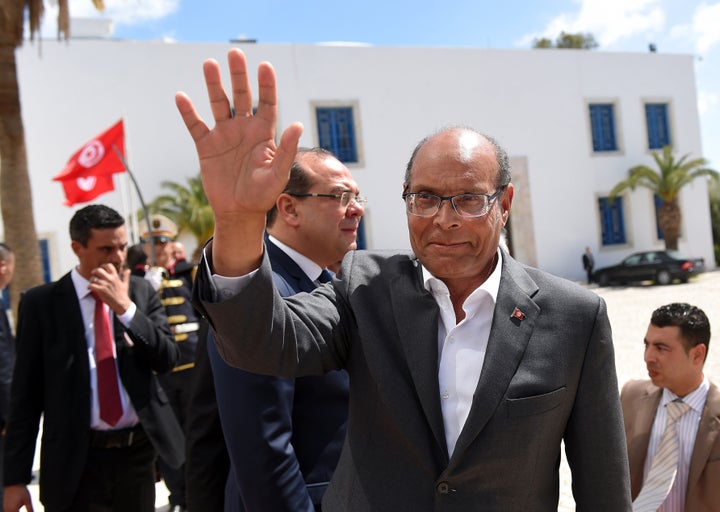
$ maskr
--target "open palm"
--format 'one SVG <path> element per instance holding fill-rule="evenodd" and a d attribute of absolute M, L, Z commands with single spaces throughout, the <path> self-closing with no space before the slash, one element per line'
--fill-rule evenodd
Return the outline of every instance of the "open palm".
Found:
<path fill-rule="evenodd" d="M 261 63 L 258 69 L 259 99 L 257 113 L 252 114 L 252 100 L 245 56 L 239 49 L 233 49 L 228 52 L 228 62 L 232 85 L 232 100 L 233 109 L 221 81 L 219 64 L 213 60 L 205 61 L 203 68 L 215 125 L 211 131 L 201 118 L 188 96 L 181 92 L 176 95 L 176 104 L 195 143 L 199 157 L 202 181 L 207 196 L 216 217 L 229 217 L 252 213 L 263 214 L 273 207 L 277 196 L 284 190 L 303 126 L 296 122 L 285 130 L 278 145 L 275 144 L 277 112 L 277 95 L 275 72 L 269 63 Z"/>

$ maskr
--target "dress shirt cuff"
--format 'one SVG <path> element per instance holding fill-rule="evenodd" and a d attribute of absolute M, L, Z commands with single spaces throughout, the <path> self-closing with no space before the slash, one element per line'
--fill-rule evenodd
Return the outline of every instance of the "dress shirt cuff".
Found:
<path fill-rule="evenodd" d="M 117 315 L 118 320 L 128 329 L 134 317 L 137 310 L 137 305 L 132 301 L 127 310 L 121 315 Z"/>
<path fill-rule="evenodd" d="M 230 298 L 238 294 L 246 285 L 251 278 L 256 274 L 259 269 L 256 269 L 245 275 L 234 277 L 227 277 L 212 272 L 209 263 L 209 259 L 206 253 L 207 245 L 203 248 L 203 256 L 202 260 L 204 264 L 201 270 L 210 278 L 209 281 L 211 290 L 209 300 L 216 303 Z"/>

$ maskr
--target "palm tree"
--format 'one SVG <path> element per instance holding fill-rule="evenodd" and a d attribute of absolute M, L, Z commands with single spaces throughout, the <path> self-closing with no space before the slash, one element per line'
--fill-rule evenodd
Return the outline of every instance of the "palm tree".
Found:
<path fill-rule="evenodd" d="M 11 290 L 11 304 L 16 304 L 21 291 L 42 282 L 42 270 L 32 204 L 32 195 L 27 164 L 27 154 L 20 102 L 15 50 L 22 45 L 25 12 L 27 11 L 31 40 L 39 30 L 44 10 L 43 0 L 0 0 L 0 200 L 5 240 L 13 249 L 16 255 L 16 268 Z M 69 36 L 69 19 L 68 0 L 59 0 L 58 35 Z M 104 8 L 102 0 L 92 0 L 98 11 Z"/>
<path fill-rule="evenodd" d="M 663 200 L 658 212 L 658 223 L 663 235 L 667 250 L 677 250 L 681 223 L 681 211 L 677 200 L 681 189 L 699 177 L 708 176 L 715 180 L 720 179 L 720 174 L 716 171 L 707 167 L 708 162 L 703 158 L 689 159 L 689 154 L 683 155 L 680 159 L 676 160 L 673 155 L 671 146 L 665 145 L 661 152 L 653 152 L 652 155 L 659 170 L 643 165 L 633 166 L 628 172 L 628 178 L 616 184 L 609 194 L 611 200 L 629 187 L 633 191 L 637 185 L 649 189 Z"/>
<path fill-rule="evenodd" d="M 148 204 L 148 210 L 152 213 L 157 213 L 165 215 L 177 224 L 179 232 L 191 232 L 195 238 L 197 245 L 193 255 L 193 261 L 197 262 L 204 243 L 212 236 L 214 228 L 214 217 L 202 184 L 200 175 L 193 177 L 187 178 L 187 186 L 170 181 L 163 181 L 160 186 L 170 190 L 172 194 L 161 195 Z"/>

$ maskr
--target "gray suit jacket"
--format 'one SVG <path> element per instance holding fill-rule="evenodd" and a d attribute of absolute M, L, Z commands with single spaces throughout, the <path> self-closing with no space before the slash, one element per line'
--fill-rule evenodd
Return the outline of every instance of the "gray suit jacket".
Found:
<path fill-rule="evenodd" d="M 685 510 L 689 512 L 720 512 L 720 390 L 715 384 L 711 383 L 701 417 L 696 439 L 690 462 Z M 639 380 L 626 383 L 622 391 L 622 403 L 627 440 L 630 467 L 632 499 L 636 498 L 642 488 L 644 467 L 651 432 L 657 408 L 662 395 L 662 389 L 654 385 L 648 380 Z"/>
<path fill-rule="evenodd" d="M 323 501 L 323 511 L 554 511 L 558 510 L 560 446 L 564 439 L 573 478 L 573 489 L 578 511 L 630 511 L 629 475 L 610 328 L 604 303 L 598 296 L 564 280 L 523 266 L 504 254 L 501 281 L 484 364 L 470 412 L 451 458 L 447 453 L 438 386 L 438 307 L 432 296 L 423 287 L 420 267 L 414 256 L 360 251 L 346 254 L 339 279 L 310 293 L 282 299 L 273 288 L 270 268 L 266 256 L 259 270 L 239 295 L 218 303 L 210 303 L 211 285 L 206 272 L 197 279 L 196 299 L 215 331 L 219 351 L 228 363 L 255 372 L 291 376 L 317 374 L 344 367 L 350 374 L 350 415 L 348 433 L 338 466 Z"/>

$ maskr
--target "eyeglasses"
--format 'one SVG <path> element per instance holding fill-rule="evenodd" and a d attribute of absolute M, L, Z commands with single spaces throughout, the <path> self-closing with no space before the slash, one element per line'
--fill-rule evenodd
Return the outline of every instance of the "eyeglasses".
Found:
<path fill-rule="evenodd" d="M 352 202 L 363 208 L 367 203 L 367 198 L 356 194 L 352 192 L 343 192 L 340 194 L 306 193 L 302 194 L 289 193 L 287 194 L 293 197 L 322 197 L 338 199 L 340 200 L 340 206 L 344 208 L 348 207 Z"/>
<path fill-rule="evenodd" d="M 489 211 L 493 202 L 502 192 L 506 187 L 505 185 L 500 187 L 493 194 L 461 194 L 450 196 L 440 196 L 426 192 L 408 193 L 404 193 L 402 196 L 406 204 L 407 212 L 413 215 L 424 217 L 433 217 L 439 210 L 443 201 L 449 200 L 455 212 L 462 217 L 469 218 L 485 216 Z"/>

